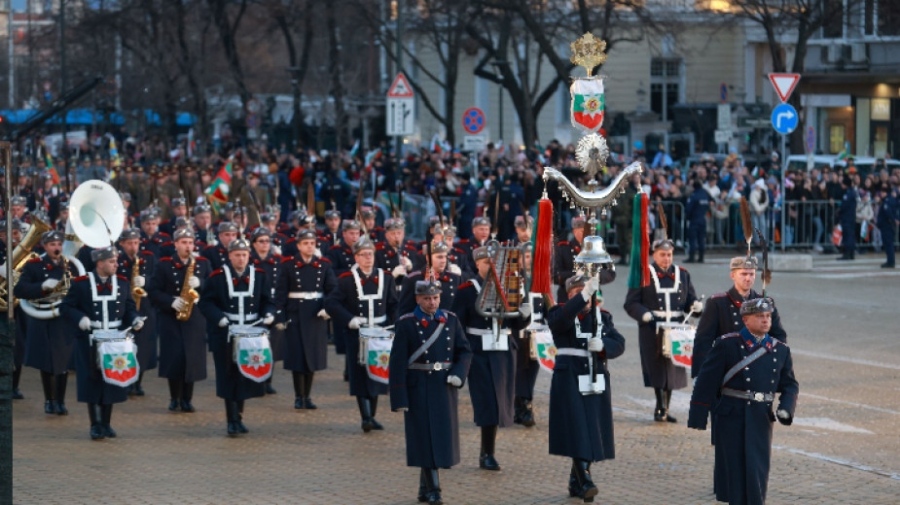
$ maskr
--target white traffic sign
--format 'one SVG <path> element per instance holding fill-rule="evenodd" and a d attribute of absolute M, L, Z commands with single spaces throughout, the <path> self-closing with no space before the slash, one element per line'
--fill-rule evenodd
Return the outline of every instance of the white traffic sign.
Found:
<path fill-rule="evenodd" d="M 768 74 L 770 81 L 779 97 L 782 102 L 787 102 L 802 76 L 800 74 L 792 73 L 771 73 Z"/>
<path fill-rule="evenodd" d="M 487 139 L 485 135 L 466 135 L 464 138 L 463 147 L 463 151 L 474 152 L 478 152 L 483 151 L 487 143 Z"/>
<path fill-rule="evenodd" d="M 414 134 L 415 108 L 415 98 L 398 98 L 388 97 L 386 101 L 387 110 L 386 115 L 387 124 L 385 133 L 389 136 L 406 136 Z"/>
<path fill-rule="evenodd" d="M 415 95 L 413 89 L 408 80 L 403 72 L 399 72 L 395 77 L 388 91 L 387 96 L 389 98 L 414 98 Z"/>
<path fill-rule="evenodd" d="M 731 107 L 730 104 L 725 103 L 718 105 L 717 116 L 717 129 L 721 130 L 725 130 L 730 129 L 732 121 Z"/>
<path fill-rule="evenodd" d="M 715 141 L 717 144 L 722 143 L 728 143 L 732 139 L 733 135 L 733 131 L 729 129 L 728 130 L 718 129 L 715 132 Z"/>

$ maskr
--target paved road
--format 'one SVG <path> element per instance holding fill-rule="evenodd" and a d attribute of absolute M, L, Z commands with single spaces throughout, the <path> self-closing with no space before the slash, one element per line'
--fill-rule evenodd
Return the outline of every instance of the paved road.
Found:
<path fill-rule="evenodd" d="M 238 439 L 226 438 L 223 409 L 210 379 L 197 385 L 194 415 L 167 412 L 168 393 L 163 379 L 147 378 L 147 396 L 116 407 L 113 424 L 120 436 L 114 440 L 90 442 L 85 407 L 69 400 L 71 415 L 62 417 L 43 415 L 38 373 L 27 369 L 22 380 L 27 400 L 14 402 L 14 502 L 21 504 L 127 503 L 138 504 L 415 504 L 418 472 L 405 466 L 402 417 L 389 411 L 383 398 L 378 417 L 386 426 L 385 432 L 361 433 L 355 403 L 340 378 L 340 362 L 333 353 L 329 356 L 331 369 L 318 375 L 314 389 L 318 411 L 294 411 L 289 374 L 279 369 L 274 382 L 280 394 L 248 402 L 244 418 L 252 433 Z M 883 258 L 872 255 L 849 264 L 832 260 L 833 256 L 817 256 L 813 272 L 776 274 L 770 292 L 775 297 L 789 336 L 802 393 L 793 427 L 776 426 L 768 503 L 893 504 L 900 502 L 900 347 L 896 327 L 900 270 L 885 271 L 878 268 Z M 629 345 L 625 355 L 611 363 L 617 459 L 594 465 L 594 476 L 601 490 L 598 504 L 714 504 L 711 488 L 712 456 L 708 433 L 685 428 L 689 390 L 675 392 L 672 409 L 681 423 L 660 425 L 652 421 L 653 393 L 642 387 L 636 338 L 638 328 L 622 311 L 627 273 L 620 271 L 620 282 L 605 289 L 607 304 Z M 497 475 L 477 469 L 479 434 L 473 423 L 468 394 L 461 395 L 462 464 L 441 474 L 447 504 L 549 504 L 580 503 L 567 497 L 568 461 L 547 455 L 547 413 L 549 376 L 540 375 L 536 402 L 538 425 L 530 430 L 518 426 L 500 431 L 496 456 L 505 469 Z M 689 265 L 699 293 L 710 295 L 728 287 L 727 257 L 712 257 L 704 265 Z"/>

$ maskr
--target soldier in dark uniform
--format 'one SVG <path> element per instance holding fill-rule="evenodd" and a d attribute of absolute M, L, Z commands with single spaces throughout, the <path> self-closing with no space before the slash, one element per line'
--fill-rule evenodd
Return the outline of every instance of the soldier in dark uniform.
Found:
<path fill-rule="evenodd" d="M 194 237 L 191 228 L 183 228 L 176 231 L 175 240 L 176 255 L 160 259 L 147 288 L 150 299 L 158 311 L 160 346 L 159 375 L 168 379 L 170 394 L 170 402 L 168 407 L 170 411 L 195 412 L 192 401 L 194 383 L 207 378 L 205 352 L 206 322 L 200 311 L 194 306 L 187 321 L 177 320 L 177 314 L 193 302 L 182 296 L 186 290 L 185 285 L 199 294 L 202 289 L 202 284 L 210 273 L 210 263 L 204 257 L 193 257 Z M 193 275 L 185 275 L 193 267 Z"/>
<path fill-rule="evenodd" d="M 65 396 L 70 360 L 72 355 L 75 335 L 72 327 L 67 320 L 58 316 L 43 318 L 28 315 L 25 324 L 27 331 L 26 342 L 25 365 L 40 370 L 45 399 L 45 413 L 50 414 L 67 415 L 68 411 L 65 405 Z M 58 296 L 65 282 L 65 277 L 78 277 L 78 272 L 74 264 L 62 256 L 63 233 L 54 230 L 46 232 L 42 237 L 42 244 L 45 252 L 42 256 L 28 261 L 23 268 L 18 282 L 13 289 L 13 293 L 21 302 L 27 302 L 36 310 L 43 312 L 52 310 L 61 303 L 61 298 L 54 300 L 47 298 Z"/>
<path fill-rule="evenodd" d="M 322 233 L 323 236 L 329 248 L 336 245 L 340 245 L 341 239 L 340 229 L 341 221 L 341 215 L 339 211 L 335 210 L 325 210 L 325 220 L 326 228 Z"/>
<path fill-rule="evenodd" d="M 346 220 L 342 223 L 341 240 L 340 244 L 331 247 L 327 252 L 325 257 L 329 260 L 332 269 L 336 277 L 348 272 L 355 263 L 354 254 L 354 247 L 357 241 L 360 240 L 361 228 L 358 222 L 353 220 Z M 336 354 L 345 354 L 349 336 L 347 336 L 346 324 L 340 324 L 334 325 L 335 321 L 332 321 L 333 329 L 333 337 Z M 349 373 L 349 368 L 345 368 L 345 378 L 347 378 Z M 348 362 L 345 366 L 349 366 Z"/>
<path fill-rule="evenodd" d="M 449 270 L 448 266 L 447 254 L 450 248 L 445 242 L 434 242 L 430 251 L 430 259 L 431 273 L 425 269 L 411 273 L 406 277 L 402 279 L 403 284 L 399 295 L 398 314 L 405 314 L 412 311 L 416 305 L 416 299 L 415 290 L 416 282 L 429 279 L 433 276 L 439 283 L 441 290 L 441 310 L 451 310 L 454 306 L 459 286 L 462 282 L 461 276 Z"/>
<path fill-rule="evenodd" d="M 544 301 L 543 297 L 540 293 L 530 292 L 525 295 L 532 308 L 531 318 L 526 329 L 512 331 L 517 342 L 516 363 L 514 423 L 521 424 L 526 427 L 533 427 L 535 423 L 532 400 L 540 364 L 531 355 L 531 342 L 529 338 L 529 330 L 546 329 Z M 524 244 L 524 263 L 523 276 L 530 286 L 532 253 L 531 244 Z"/>
<path fill-rule="evenodd" d="M 576 215 L 571 220 L 572 233 L 573 239 L 560 241 L 555 245 L 555 252 L 553 256 L 553 270 L 554 283 L 558 285 L 556 301 L 559 303 L 563 303 L 567 300 L 566 296 L 565 281 L 575 273 L 575 258 L 580 252 L 583 244 L 585 219 L 584 215 Z"/>
<path fill-rule="evenodd" d="M 878 208 L 876 223 L 881 233 L 883 246 L 886 256 L 886 261 L 880 268 L 895 268 L 895 246 L 897 227 L 900 222 L 900 204 L 898 204 L 897 194 L 896 190 L 892 190 L 886 186 L 881 188 L 882 200 Z"/>
<path fill-rule="evenodd" d="M 499 320 L 482 316 L 476 310 L 478 296 L 485 283 L 491 264 L 491 253 L 487 247 L 479 247 L 472 253 L 476 269 L 476 276 L 461 285 L 454 306 L 472 347 L 473 357 L 469 380 L 469 389 L 473 407 L 475 424 L 481 428 L 481 444 L 479 467 L 486 470 L 499 471 L 501 467 L 493 455 L 498 428 L 511 426 L 513 422 L 515 387 L 515 355 L 517 343 L 510 335 L 510 330 L 521 329 L 527 324 L 531 309 L 530 304 L 522 303 L 517 317 Z"/>
<path fill-rule="evenodd" d="M 22 368 L 24 361 L 27 329 L 25 325 L 26 317 L 20 306 L 16 306 L 14 312 L 16 329 L 15 334 L 15 341 L 13 358 L 12 399 L 24 399 L 24 395 L 19 388 Z M 7 273 L 6 242 L 6 219 L 1 219 L 0 224 L 0 277 L 5 278 Z M 18 246 L 22 238 L 22 223 L 14 219 L 11 227 L 12 235 L 12 249 Z M 7 311 L 0 311 L 0 317 L 5 323 Z M 15 288 L 7 283 L 7 289 Z"/>
<path fill-rule="evenodd" d="M 267 276 L 271 290 L 270 298 L 274 299 L 274 294 L 282 268 L 283 257 L 273 251 L 272 235 L 268 228 L 260 226 L 254 229 L 250 239 L 251 248 L 250 255 L 250 261 L 253 267 L 264 270 Z M 284 330 L 273 328 L 269 335 L 270 345 L 274 364 L 282 360 L 284 353 Z M 272 385 L 271 375 L 265 382 L 265 394 L 276 394 L 277 392 Z"/>
<path fill-rule="evenodd" d="M 171 199 L 171 207 L 172 217 L 166 222 L 159 226 L 161 231 L 171 236 L 178 227 L 176 223 L 178 218 L 182 218 L 189 219 L 188 212 L 187 202 L 182 193 L 182 194 Z"/>
<path fill-rule="evenodd" d="M 212 353 L 216 371 L 216 395 L 225 401 L 228 436 L 247 433 L 248 429 L 242 422 L 244 400 L 265 395 L 265 384 L 244 377 L 238 369 L 233 357 L 233 342 L 228 339 L 228 325 L 251 325 L 261 320 L 263 325 L 271 325 L 274 321 L 274 308 L 270 279 L 265 270 L 250 265 L 250 244 L 245 238 L 237 238 L 229 243 L 229 264 L 211 272 L 204 285 L 199 304 L 199 308 L 206 320 L 209 340 L 209 349 Z"/>
<path fill-rule="evenodd" d="M 297 235 L 298 255 L 284 261 L 276 289 L 276 328 L 281 328 L 285 335 L 285 351 L 284 368 L 292 372 L 295 396 L 294 409 L 317 409 L 310 396 L 315 371 L 327 369 L 327 336 L 329 315 L 324 308 L 325 298 L 336 288 L 336 279 L 326 259 L 315 257 L 316 235 L 311 229 Z"/>
<path fill-rule="evenodd" d="M 645 287 L 632 288 L 627 291 L 624 309 L 639 324 L 639 343 L 644 386 L 654 388 L 656 403 L 653 419 L 658 422 L 678 422 L 669 412 L 669 407 L 672 391 L 688 386 L 686 369 L 674 365 L 670 359 L 662 354 L 663 332 L 657 323 L 682 323 L 687 312 L 700 313 L 703 307 L 702 302 L 698 300 L 688 271 L 673 264 L 674 243 L 666 238 L 655 240 L 652 245 L 651 284 Z"/>
<path fill-rule="evenodd" d="M 294 256 L 296 253 L 296 240 L 278 231 L 278 223 L 276 214 L 266 213 L 260 216 L 261 223 L 260 227 L 268 231 L 271 243 L 271 247 L 272 253 L 281 256 Z"/>
<path fill-rule="evenodd" d="M 532 237 L 532 232 L 534 223 L 534 219 L 530 216 L 519 215 L 515 217 L 514 224 L 515 236 L 510 241 L 511 245 L 519 245 L 531 243 Z"/>
<path fill-rule="evenodd" d="M 842 228 L 841 243 L 842 255 L 836 260 L 854 260 L 856 248 L 856 212 L 859 195 L 854 177 L 845 174 L 842 179 L 842 187 L 844 191 L 839 210 L 839 222 Z"/>
<path fill-rule="evenodd" d="M 160 219 L 159 212 L 151 208 L 145 210 L 140 213 L 141 239 L 141 251 L 147 250 L 151 252 L 155 257 L 160 258 L 163 243 L 173 240 L 171 236 L 158 230 Z"/>
<path fill-rule="evenodd" d="M 459 240 L 457 246 L 462 253 L 460 260 L 463 263 L 459 265 L 463 276 L 469 278 L 476 275 L 476 270 L 473 259 L 473 252 L 476 248 L 484 246 L 490 238 L 491 226 L 490 220 L 486 217 L 477 217 L 472 220 L 472 238 Z"/>
<path fill-rule="evenodd" d="M 580 497 L 586 502 L 592 502 L 598 491 L 590 476 L 590 463 L 615 458 L 610 379 L 607 360 L 621 356 L 625 349 L 625 339 L 614 326 L 611 314 L 598 306 L 591 308 L 590 303 L 592 294 L 596 293 L 600 283 L 596 276 L 589 279 L 581 275 L 576 275 L 566 280 L 567 302 L 550 309 L 547 318 L 557 351 L 550 393 L 549 454 L 571 458 L 572 462 L 568 489 L 571 497 Z"/>
<path fill-rule="evenodd" d="M 374 244 L 367 238 L 362 238 L 354 244 L 354 257 L 356 264 L 348 271 L 339 276 L 336 289 L 326 297 L 325 309 L 336 321 L 335 327 L 346 328 L 347 363 L 349 370 L 350 394 L 357 397 L 364 432 L 384 429 L 376 419 L 378 395 L 388 394 L 387 385 L 369 379 L 366 367 L 358 365 L 359 341 L 359 329 L 363 327 L 384 327 L 392 324 L 395 318 L 397 301 L 393 278 L 390 274 L 374 266 Z"/>
<path fill-rule="evenodd" d="M 129 280 L 132 290 L 136 288 L 145 290 L 147 279 L 152 277 L 157 260 L 149 251 L 139 251 L 140 241 L 140 234 L 137 229 L 131 228 L 123 231 L 119 237 L 119 247 L 121 251 L 118 258 L 118 275 Z M 140 351 L 137 356 L 140 372 L 139 378 L 130 388 L 128 392 L 137 396 L 144 396 L 144 391 L 142 387 L 142 379 L 146 371 L 157 368 L 158 357 L 157 310 L 146 296 L 146 290 L 144 296 L 137 307 L 138 301 L 134 300 L 138 314 L 144 318 L 143 330 L 135 334 L 135 343 Z M 135 275 L 135 263 L 139 267 Z M 133 298 L 132 293 L 128 294 Z"/>
<path fill-rule="evenodd" d="M 704 259 L 706 240 L 706 216 L 710 209 L 710 205 L 713 200 L 708 193 L 699 179 L 695 179 L 693 183 L 693 191 L 687 201 L 685 212 L 687 218 L 689 222 L 688 234 L 689 240 L 689 256 L 685 263 L 693 263 L 697 259 L 700 263 L 704 263 Z"/>
<path fill-rule="evenodd" d="M 472 231 L 471 224 L 473 221 L 478 202 L 478 191 L 470 181 L 471 177 L 466 171 L 462 176 L 462 184 L 458 211 L 459 223 L 452 223 L 459 226 L 459 236 L 463 239 L 468 239 L 472 237 Z"/>
<path fill-rule="evenodd" d="M 385 241 L 376 245 L 376 266 L 390 272 L 394 277 L 398 286 L 402 283 L 404 278 L 416 269 L 424 267 L 425 262 L 412 243 L 404 243 L 406 222 L 401 218 L 390 218 L 385 221 Z"/>
<path fill-rule="evenodd" d="M 743 303 L 739 310 L 745 326 L 739 331 L 725 334 L 716 340 L 697 377 L 691 400 L 688 428 L 706 430 L 708 416 L 711 412 L 715 419 L 714 440 L 716 455 L 715 491 L 717 500 L 734 504 L 765 504 L 772 445 L 773 423 L 776 419 L 783 425 L 792 424 L 800 387 L 793 372 L 790 348 L 768 332 L 772 325 L 773 301 L 769 298 L 757 298 Z M 780 393 L 779 405 L 774 407 L 775 393 Z"/>
<path fill-rule="evenodd" d="M 210 206 L 205 204 L 200 204 L 193 207 L 193 227 L 197 243 L 203 244 L 204 248 L 213 245 L 217 242 L 216 234 L 216 230 L 213 228 L 211 210 Z"/>
<path fill-rule="evenodd" d="M 435 505 L 442 503 L 438 469 L 451 467 L 459 463 L 458 389 L 463 386 L 471 361 L 471 349 L 456 314 L 440 308 L 442 290 L 438 281 L 423 281 L 416 282 L 414 288 L 417 306 L 413 311 L 400 317 L 396 324 L 389 365 L 392 410 L 404 412 L 407 465 L 421 468 L 418 501 Z"/>
<path fill-rule="evenodd" d="M 202 256 L 208 260 L 211 268 L 217 270 L 228 263 L 228 248 L 231 242 L 237 238 L 238 234 L 239 228 L 234 222 L 228 221 L 223 221 L 217 226 L 218 240 L 218 244 L 209 246 L 202 251 Z"/>
<path fill-rule="evenodd" d="M 126 388 L 106 383 L 97 365 L 96 349 L 92 344 L 90 337 L 92 330 L 111 330 L 130 325 L 135 332 L 140 333 L 144 325 L 135 308 L 129 283 L 124 276 L 116 275 L 118 250 L 113 246 L 95 249 L 91 254 L 95 266 L 94 271 L 74 279 L 70 289 L 61 305 L 60 311 L 70 324 L 77 325 L 75 360 L 77 376 L 77 398 L 79 402 L 87 403 L 90 422 L 90 439 L 96 440 L 118 436 L 110 426 L 113 404 L 123 402 L 127 399 Z"/>
<path fill-rule="evenodd" d="M 20 194 L 10 197 L 10 204 L 9 215 L 23 223 L 31 223 L 31 215 L 28 211 L 29 207 L 29 198 Z"/>
<path fill-rule="evenodd" d="M 367 231 L 369 236 L 373 243 L 377 244 L 385 240 L 385 228 L 376 225 L 376 214 L 375 210 L 369 207 L 363 207 L 360 212 L 363 225 Z"/>
<path fill-rule="evenodd" d="M 59 214 L 55 221 L 55 229 L 59 231 L 65 232 L 69 217 L 69 201 L 64 200 L 59 203 Z"/>

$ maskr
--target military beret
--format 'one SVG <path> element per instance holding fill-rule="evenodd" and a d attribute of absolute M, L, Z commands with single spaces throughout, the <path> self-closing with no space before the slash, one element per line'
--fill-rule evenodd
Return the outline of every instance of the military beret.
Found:
<path fill-rule="evenodd" d="M 576 287 L 582 287 L 586 285 L 589 280 L 587 276 L 580 274 L 575 274 L 567 279 L 565 283 L 566 292 Z"/>
<path fill-rule="evenodd" d="M 309 229 L 305 229 L 296 234 L 296 242 L 300 242 L 304 240 L 311 240 L 316 241 L 318 237 L 314 231 Z"/>
<path fill-rule="evenodd" d="M 118 250 L 113 246 L 109 246 L 101 248 L 95 249 L 91 252 L 91 260 L 96 263 L 97 262 L 109 259 L 118 257 Z"/>
<path fill-rule="evenodd" d="M 406 225 L 405 221 L 401 218 L 390 218 L 385 221 L 384 225 L 385 231 L 396 230 L 401 230 L 405 229 L 405 225 Z"/>
<path fill-rule="evenodd" d="M 140 231 L 136 228 L 129 228 L 124 230 L 123 230 L 119 237 L 119 241 L 122 241 L 134 239 L 140 239 Z"/>
<path fill-rule="evenodd" d="M 224 221 L 219 224 L 217 229 L 218 233 L 228 232 L 232 232 L 236 233 L 239 231 L 237 225 L 230 221 Z"/>
<path fill-rule="evenodd" d="M 472 220 L 472 227 L 481 226 L 491 226 L 490 220 L 486 217 L 477 217 Z"/>
<path fill-rule="evenodd" d="M 63 233 L 59 231 L 55 230 L 51 230 L 46 232 L 42 235 L 41 243 L 45 244 L 56 241 L 63 242 L 65 237 Z"/>
<path fill-rule="evenodd" d="M 740 311 L 741 316 L 761 313 L 770 313 L 774 311 L 774 301 L 769 297 L 765 297 L 761 298 L 753 299 L 745 301 L 741 306 Z"/>
<path fill-rule="evenodd" d="M 758 270 L 758 259 L 754 256 L 741 256 L 739 257 L 733 257 L 730 262 L 730 270 L 741 269 L 749 269 Z"/>
<path fill-rule="evenodd" d="M 175 241 L 186 238 L 190 239 L 194 239 L 195 235 L 193 231 L 190 227 L 184 227 L 176 230 L 173 234 L 173 238 Z"/>
<path fill-rule="evenodd" d="M 249 241 L 242 237 L 239 237 L 231 242 L 228 247 L 228 252 L 243 251 L 250 251 L 251 247 Z"/>
<path fill-rule="evenodd" d="M 482 247 L 475 248 L 472 253 L 474 262 L 482 259 L 486 259 L 490 258 L 490 252 L 488 248 L 484 246 L 480 246 Z"/>
<path fill-rule="evenodd" d="M 374 243 L 365 236 L 361 238 L 354 244 L 353 249 L 354 255 L 358 254 L 362 251 L 368 249 L 374 251 L 375 247 Z"/>
<path fill-rule="evenodd" d="M 361 226 L 359 222 L 355 220 L 344 220 L 341 227 L 342 231 L 349 230 L 361 230 Z"/>
<path fill-rule="evenodd" d="M 435 280 L 418 280 L 415 285 L 415 293 L 417 296 L 420 295 L 428 296 L 441 294 L 441 285 L 439 281 Z"/>

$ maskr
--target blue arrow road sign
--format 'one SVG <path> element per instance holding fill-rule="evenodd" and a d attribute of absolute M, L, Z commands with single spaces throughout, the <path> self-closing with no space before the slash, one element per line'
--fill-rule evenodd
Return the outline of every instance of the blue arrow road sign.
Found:
<path fill-rule="evenodd" d="M 780 134 L 785 135 L 792 133 L 797 128 L 799 121 L 799 116 L 795 108 L 791 105 L 787 103 L 781 103 L 772 110 L 771 117 L 771 122 L 774 129 Z"/>

